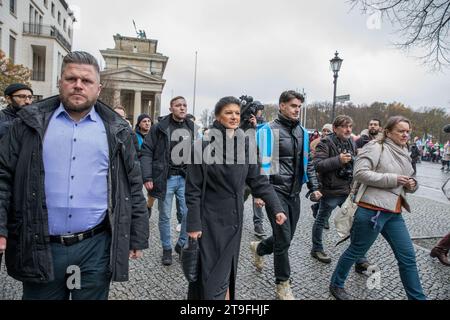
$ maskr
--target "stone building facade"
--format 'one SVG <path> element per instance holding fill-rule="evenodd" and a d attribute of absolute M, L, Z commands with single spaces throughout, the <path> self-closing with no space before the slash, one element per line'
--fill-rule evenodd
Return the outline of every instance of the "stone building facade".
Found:
<path fill-rule="evenodd" d="M 148 113 L 155 120 L 159 117 L 161 108 L 161 95 L 166 81 L 162 78 L 169 58 L 157 52 L 157 40 L 127 37 L 118 34 L 114 36 L 115 46 L 113 49 L 100 50 L 106 64 L 104 69 L 101 73 L 101 80 L 104 87 L 101 98 L 106 102 L 114 106 L 121 105 L 126 109 L 128 119 L 134 124 L 140 113 Z"/>
<path fill-rule="evenodd" d="M 23 65 L 32 70 L 31 84 L 37 100 L 58 94 L 58 83 L 60 75 L 62 60 L 72 49 L 73 25 L 76 20 L 73 12 L 65 0 L 0 0 L 0 48 L 13 63 Z"/>

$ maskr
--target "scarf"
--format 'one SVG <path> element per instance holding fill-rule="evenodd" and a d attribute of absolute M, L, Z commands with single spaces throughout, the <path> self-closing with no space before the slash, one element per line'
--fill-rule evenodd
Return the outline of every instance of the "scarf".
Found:
<path fill-rule="evenodd" d="M 397 144 L 389 138 L 388 139 L 387 137 L 383 143 L 386 148 L 391 154 L 397 163 L 401 168 L 401 172 L 398 174 L 409 176 L 412 174 L 412 170 L 411 163 L 412 161 L 407 148 L 406 146 L 403 147 Z"/>

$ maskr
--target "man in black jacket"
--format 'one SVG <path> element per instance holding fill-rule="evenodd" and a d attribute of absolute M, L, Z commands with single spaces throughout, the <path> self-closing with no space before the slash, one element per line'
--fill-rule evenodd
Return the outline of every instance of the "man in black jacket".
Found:
<path fill-rule="evenodd" d="M 274 264 L 276 283 L 276 290 L 277 298 L 281 300 L 294 300 L 290 284 L 290 276 L 291 272 L 288 251 L 295 232 L 300 215 L 300 194 L 303 183 L 308 182 L 308 187 L 312 193 L 312 197 L 318 200 L 321 196 L 313 164 L 309 159 L 309 139 L 307 131 L 300 126 L 299 119 L 300 110 L 305 97 L 294 91 L 286 91 L 281 94 L 279 101 L 279 113 L 277 119 L 260 128 L 258 132 L 266 131 L 268 135 L 273 135 L 275 140 L 271 148 L 273 156 L 271 166 L 279 168 L 278 172 L 270 172 L 270 181 L 281 203 L 287 218 L 286 222 L 281 225 L 276 224 L 274 218 L 269 216 L 274 234 L 261 242 L 252 242 L 250 247 L 255 259 L 255 264 L 258 270 L 263 269 L 263 256 L 274 253 Z M 258 147 L 262 153 L 267 147 L 258 142 Z M 279 148 L 278 157 L 274 155 L 277 144 Z M 262 168 L 266 167 L 266 160 L 262 158 Z"/>
<path fill-rule="evenodd" d="M 141 173 L 129 126 L 111 109 L 97 100 L 101 90 L 99 68 L 96 59 L 86 52 L 71 52 L 63 60 L 59 95 L 22 109 L 0 145 L 0 241 L 6 243 L 6 263 L 9 275 L 23 283 L 23 299 L 65 300 L 71 298 L 75 300 L 107 299 L 110 281 L 128 281 L 128 259 L 141 258 L 143 249 L 148 248 L 148 215 L 142 189 Z"/>
<path fill-rule="evenodd" d="M 146 136 L 142 147 L 140 159 L 144 184 L 151 197 L 158 199 L 159 223 L 160 236 L 163 250 L 162 259 L 162 264 L 167 266 L 172 264 L 172 253 L 171 230 L 170 220 L 171 216 L 173 197 L 175 196 L 179 202 L 182 217 L 181 230 L 178 240 L 175 246 L 175 250 L 179 255 L 182 248 L 187 240 L 186 225 L 186 219 L 187 209 L 185 201 L 185 179 L 187 162 L 190 158 L 190 154 L 185 154 L 182 152 L 190 150 L 194 136 L 194 121 L 186 120 L 187 110 L 187 104 L 184 97 L 178 96 L 170 101 L 170 114 L 160 119 L 159 123 L 151 127 L 150 133 Z M 176 147 L 179 152 L 173 152 Z"/>
<path fill-rule="evenodd" d="M 29 105 L 33 102 L 33 92 L 31 88 L 24 84 L 20 83 L 15 83 L 10 85 L 6 88 L 4 92 L 8 105 L 6 108 L 0 111 L 0 138 L 4 136 L 7 132 L 12 122 L 17 116 L 17 112 L 23 107 Z"/>
<path fill-rule="evenodd" d="M 360 138 L 355 142 L 357 150 L 362 148 L 369 142 L 374 139 L 376 139 L 382 129 L 380 120 L 375 118 L 368 121 L 368 128 L 362 131 Z"/>
<path fill-rule="evenodd" d="M 352 131 L 353 121 L 349 116 L 341 115 L 336 117 L 333 123 L 333 134 L 327 136 L 321 140 L 316 149 L 314 160 L 314 164 L 317 171 L 320 183 L 320 190 L 323 196 L 319 204 L 319 210 L 312 229 L 312 246 L 311 255 L 322 263 L 331 263 L 331 258 L 324 251 L 322 240 L 323 229 L 326 222 L 335 208 L 342 205 L 350 193 L 351 184 L 353 179 L 353 164 L 356 153 L 356 148 L 351 136 Z M 361 258 L 355 266 L 356 271 L 360 273 L 366 270 L 369 265 L 366 258 Z"/>

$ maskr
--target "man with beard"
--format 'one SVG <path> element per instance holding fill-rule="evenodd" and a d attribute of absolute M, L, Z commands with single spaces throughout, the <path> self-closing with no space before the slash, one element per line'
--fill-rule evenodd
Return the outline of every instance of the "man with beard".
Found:
<path fill-rule="evenodd" d="M 325 253 L 322 239 L 324 227 L 334 209 L 341 206 L 345 201 L 350 192 L 353 176 L 353 165 L 356 154 L 354 143 L 351 137 L 353 124 L 353 120 L 349 117 L 344 115 L 339 115 L 334 119 L 333 126 L 333 133 L 323 138 L 317 146 L 314 160 L 314 164 L 320 181 L 320 192 L 324 195 L 320 200 L 318 212 L 312 228 L 312 245 L 311 256 L 321 262 L 326 264 L 331 263 L 331 258 Z M 355 266 L 355 271 L 359 273 L 364 273 L 370 265 L 365 257 L 361 257 L 357 262 Z"/>
<path fill-rule="evenodd" d="M 17 117 L 17 112 L 23 107 L 29 105 L 33 102 L 33 92 L 31 88 L 24 84 L 20 83 L 15 83 L 10 85 L 6 88 L 4 92 L 8 105 L 5 109 L 0 111 L 0 138 L 4 136 L 7 132 L 14 119 Z"/>
<path fill-rule="evenodd" d="M 381 128 L 382 129 L 381 125 L 381 121 L 378 119 L 371 119 L 368 124 L 368 129 L 363 130 L 359 139 L 355 142 L 357 149 L 360 149 L 366 144 L 370 141 L 376 138 L 380 132 Z"/>
<path fill-rule="evenodd" d="M 63 60 L 59 85 L 60 96 L 54 96 L 19 111 L 16 119 L 0 145 L 0 246 L 6 248 L 6 264 L 9 275 L 23 283 L 23 299 L 41 300 L 102 300 L 108 298 L 110 281 L 128 281 L 128 260 L 142 257 L 142 250 L 148 248 L 148 215 L 142 189 L 142 181 L 140 168 L 133 142 L 131 127 L 110 108 L 97 100 L 101 90 L 99 67 L 95 58 L 87 52 L 70 52 Z"/>

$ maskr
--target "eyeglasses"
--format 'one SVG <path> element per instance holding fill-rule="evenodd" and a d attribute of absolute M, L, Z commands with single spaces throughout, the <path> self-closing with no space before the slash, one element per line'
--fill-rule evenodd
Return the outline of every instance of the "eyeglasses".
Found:
<path fill-rule="evenodd" d="M 16 97 L 23 100 L 30 99 L 28 100 L 33 100 L 33 96 L 31 95 L 14 95 L 11 97 Z"/>

